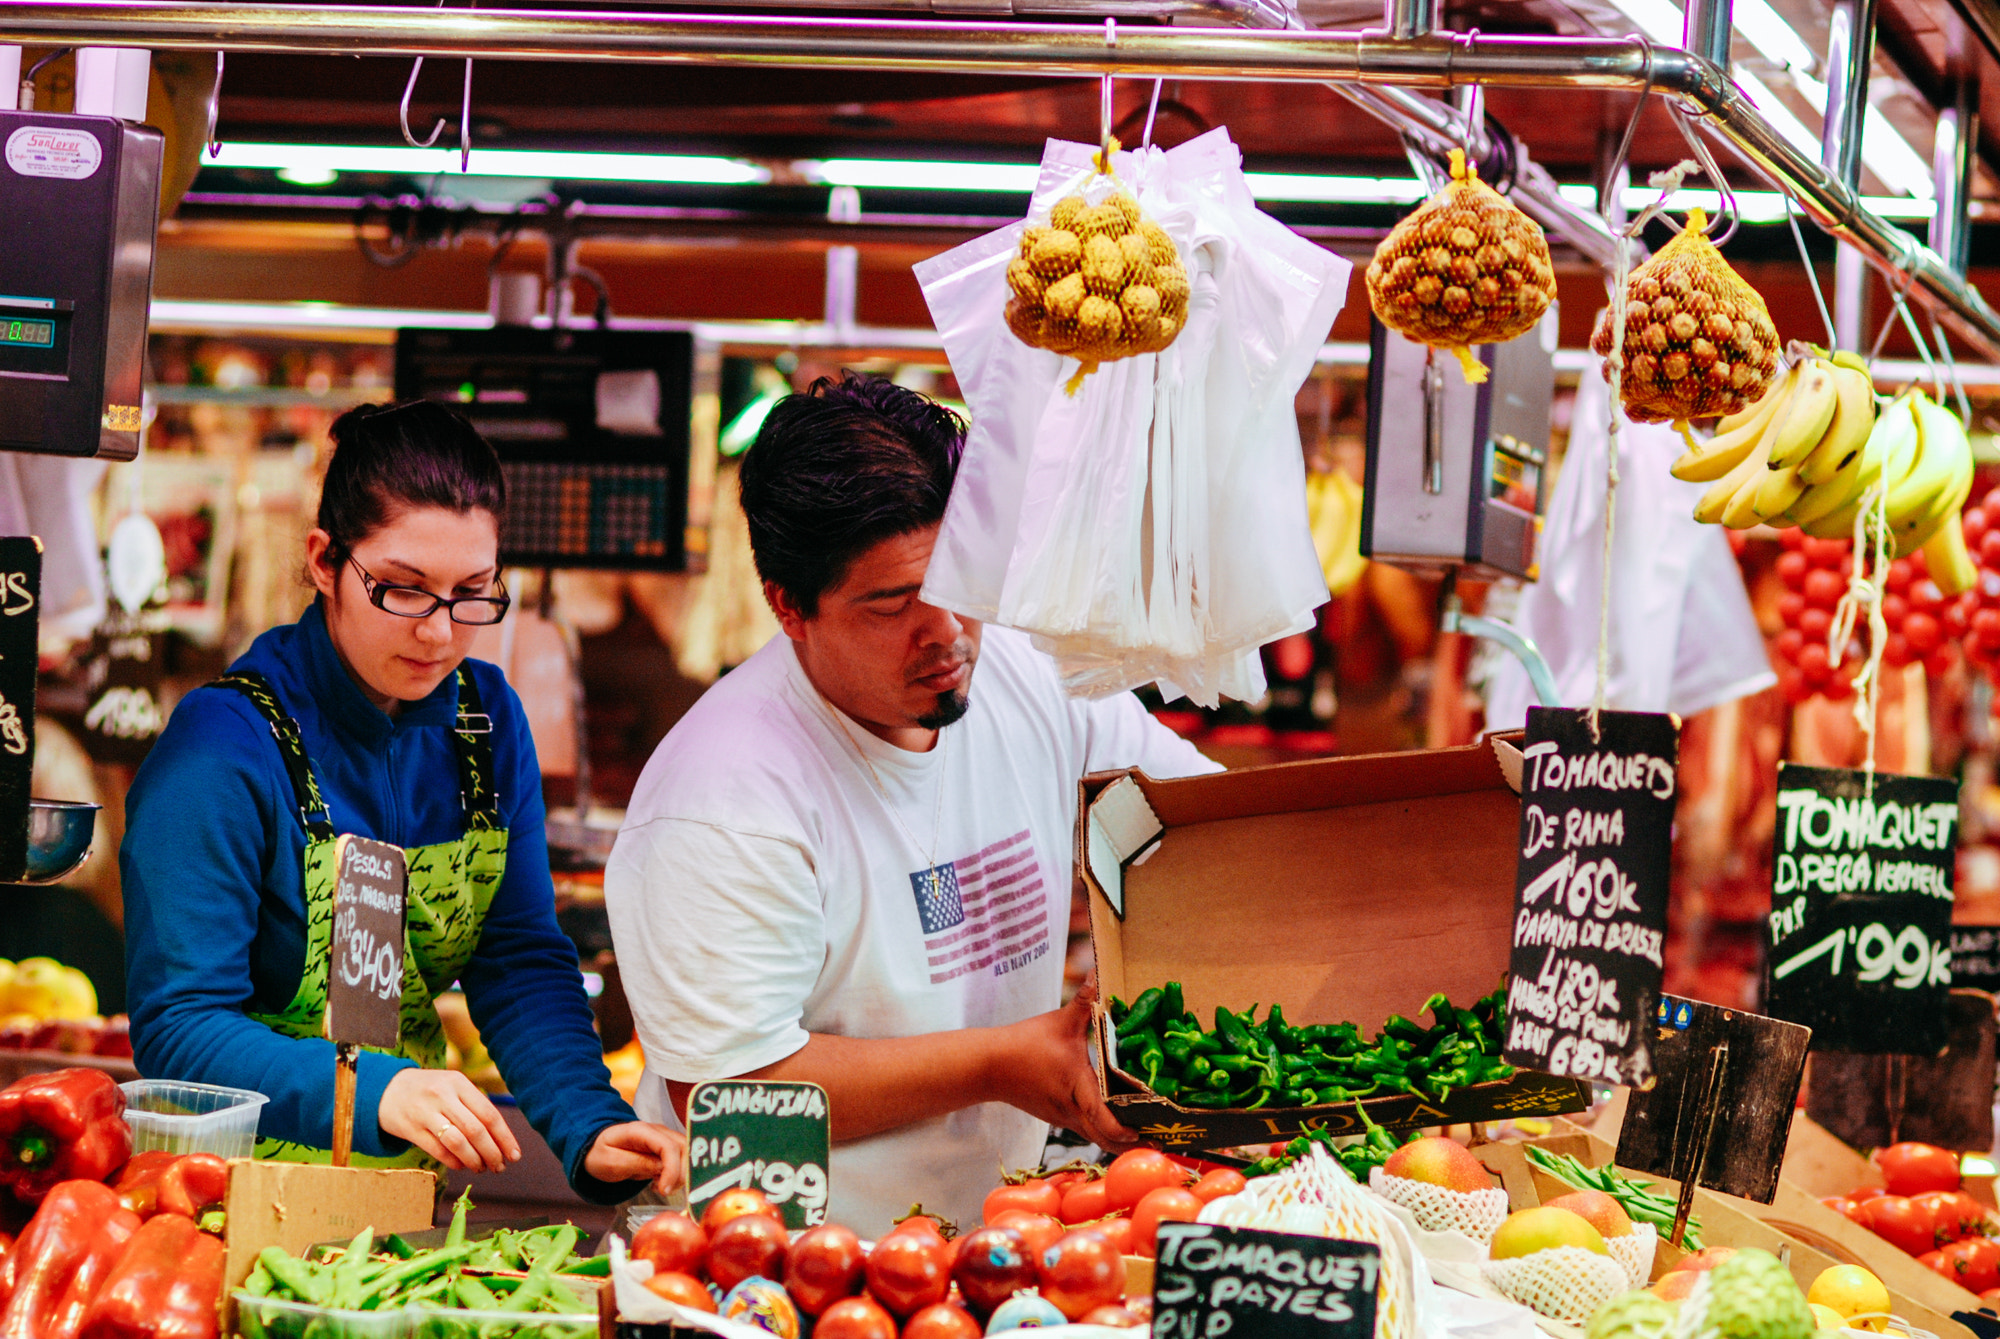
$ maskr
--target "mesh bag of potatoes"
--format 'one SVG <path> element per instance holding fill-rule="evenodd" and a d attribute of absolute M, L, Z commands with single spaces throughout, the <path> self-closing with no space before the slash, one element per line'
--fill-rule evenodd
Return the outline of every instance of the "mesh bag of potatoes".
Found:
<path fill-rule="evenodd" d="M 1410 1211 L 1419 1227 L 1429 1232 L 1456 1231 L 1485 1246 L 1510 1213 L 1507 1192 L 1498 1188 L 1466 1192 L 1402 1176 L 1391 1176 L 1378 1167 L 1371 1169 L 1368 1189 L 1385 1199 Z"/>
<path fill-rule="evenodd" d="M 1730 267 L 1704 234 L 1706 215 L 1695 207 L 1681 232 L 1628 276 L 1620 398 L 1629 417 L 1637 422 L 1680 422 L 1735 413 L 1761 399 L 1777 371 L 1781 344 L 1763 298 Z M 1599 316 L 1590 347 L 1607 360 L 1612 350 L 1612 310 L 1608 308 Z"/>
<path fill-rule="evenodd" d="M 1167 349 L 1186 324 L 1190 282 L 1176 243 L 1164 228 L 1144 216 L 1137 200 L 1112 176 L 1098 176 L 1055 202 L 1045 223 L 1030 223 L 1006 274 L 1011 295 L 1005 309 L 1006 324 L 1024 344 L 1078 359 L 1080 367 L 1065 388 L 1071 395 L 1100 363 Z"/>
<path fill-rule="evenodd" d="M 1416 342 L 1445 349 L 1457 357 L 1468 382 L 1485 382 L 1488 371 L 1469 350 L 1475 344 L 1508 342 L 1534 328 L 1557 293 L 1547 241 L 1539 225 L 1480 179 L 1460 149 L 1451 151 L 1451 182 L 1395 227 L 1380 244 L 1365 274 L 1371 307 L 1384 324 Z"/>

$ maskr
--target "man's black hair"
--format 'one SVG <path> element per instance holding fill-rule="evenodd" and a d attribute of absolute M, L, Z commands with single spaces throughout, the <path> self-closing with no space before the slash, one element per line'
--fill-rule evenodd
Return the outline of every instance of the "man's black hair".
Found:
<path fill-rule="evenodd" d="M 843 579 L 853 559 L 878 542 L 940 522 L 965 442 L 966 424 L 959 416 L 923 395 L 883 379 L 844 372 L 840 378 L 824 377 L 773 406 L 740 467 L 740 490 L 759 576 L 781 589 L 806 618 L 816 616 L 820 597 Z"/>

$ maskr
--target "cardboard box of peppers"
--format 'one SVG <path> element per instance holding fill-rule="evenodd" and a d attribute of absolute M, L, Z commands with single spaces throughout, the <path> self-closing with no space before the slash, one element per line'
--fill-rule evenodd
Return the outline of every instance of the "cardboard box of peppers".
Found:
<path fill-rule="evenodd" d="M 1514 1076 L 1515 1068 L 1502 1060 L 1504 991 L 1496 991 L 1468 1008 L 1454 1007 L 1443 994 L 1432 995 L 1419 1012 L 1431 1012 L 1435 1023 L 1428 1028 L 1403 1015 L 1392 1015 L 1372 1040 L 1364 1041 L 1354 1022 L 1302 1026 L 1289 1025 L 1280 1005 L 1273 1004 L 1263 1021 L 1256 1020 L 1256 1004 L 1239 1014 L 1217 1005 L 1212 1032 L 1185 1006 L 1180 982 L 1145 990 L 1129 1006 L 1114 997 L 1110 1006 L 1117 1039 L 1117 1067 L 1162 1097 L 1188 1108 L 1244 1111 L 1329 1105 L 1404 1093 L 1443 1103 L 1454 1091 Z"/>
<path fill-rule="evenodd" d="M 0 1091 L 0 1220 L 20 1226 L 17 1238 L 0 1230 L 0 1335 L 8 1339 L 216 1339 L 224 1270 L 222 1207 L 230 1174 L 225 1160 L 212 1154 L 149 1151 L 133 1156 L 123 1094 L 112 1077 L 97 1069 L 75 1068 L 28 1076 Z"/>

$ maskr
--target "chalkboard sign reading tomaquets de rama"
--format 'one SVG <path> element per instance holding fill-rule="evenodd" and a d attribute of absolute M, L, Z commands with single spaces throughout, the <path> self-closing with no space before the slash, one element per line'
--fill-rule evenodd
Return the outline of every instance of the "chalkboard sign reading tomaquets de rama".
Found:
<path fill-rule="evenodd" d="M 1766 971 L 1766 1013 L 1811 1027 L 1813 1049 L 1935 1056 L 1949 1040 L 1948 995 L 1953 982 L 1951 927 L 1958 813 L 1958 784 L 1950 779 L 1883 774 L 1858 771 L 1787 765 L 1779 766 L 1769 950 Z"/>
<path fill-rule="evenodd" d="M 1662 981 L 1672 822 L 1676 803 L 1678 720 L 1670 715 L 1604 711 L 1594 727 L 1588 711 L 1532 707 L 1522 751 L 1521 825 L 1505 1058 L 1521 1068 L 1621 1085 L 1642 1086 L 1651 1078 L 1653 1016 Z"/>

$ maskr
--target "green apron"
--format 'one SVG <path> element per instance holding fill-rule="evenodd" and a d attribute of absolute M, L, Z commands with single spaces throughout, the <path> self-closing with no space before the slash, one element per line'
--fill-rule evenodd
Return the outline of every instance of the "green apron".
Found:
<path fill-rule="evenodd" d="M 407 919 L 399 1046 L 391 1052 L 432 1070 L 444 1067 L 447 1045 L 433 998 L 454 984 L 476 948 L 486 914 L 505 869 L 508 841 L 493 785 L 494 768 L 490 718 L 484 715 L 471 675 L 458 670 L 458 718 L 452 736 L 460 767 L 461 797 L 468 828 L 460 839 L 407 850 Z M 303 746 L 298 724 L 285 712 L 267 680 L 254 671 L 236 671 L 214 682 L 245 695 L 269 724 L 291 780 L 301 822 L 308 834 L 303 873 L 306 933 L 303 975 L 293 999 L 281 1012 L 248 1016 L 291 1038 L 322 1038 L 327 997 L 337 834 Z M 268 1137 L 257 1142 L 257 1158 L 326 1163 L 330 1151 Z M 439 1164 L 414 1145 L 401 1154 L 383 1159 L 354 1154 L 353 1166 L 438 1168 Z"/>

